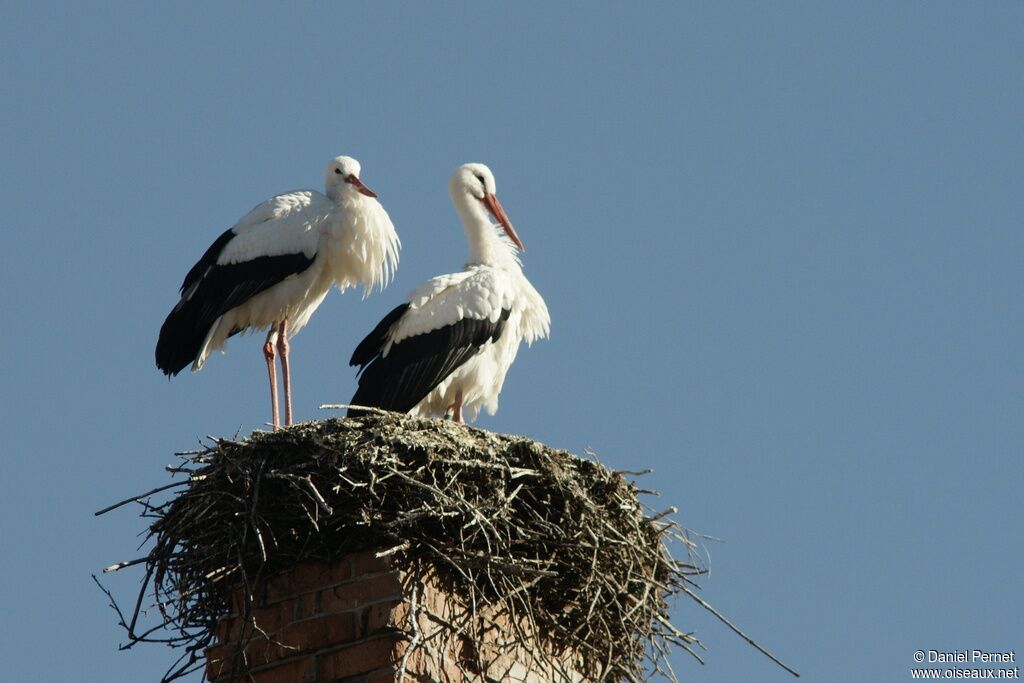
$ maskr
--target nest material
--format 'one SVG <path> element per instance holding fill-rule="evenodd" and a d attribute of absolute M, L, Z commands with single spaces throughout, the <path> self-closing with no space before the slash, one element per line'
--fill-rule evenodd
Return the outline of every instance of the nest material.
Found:
<path fill-rule="evenodd" d="M 525 624 L 550 655 L 573 658 L 573 666 L 592 681 L 639 681 L 656 671 L 674 679 L 666 657 L 673 645 L 692 651 L 696 639 L 668 622 L 668 600 L 680 591 L 694 597 L 692 577 L 700 571 L 682 529 L 661 515 L 648 516 L 638 499 L 639 489 L 622 475 L 599 464 L 521 437 L 505 436 L 449 422 L 385 414 L 307 423 L 277 432 L 255 434 L 243 441 L 218 440 L 202 451 L 185 454 L 186 463 L 173 471 L 188 474 L 187 488 L 161 504 L 141 500 L 155 545 L 144 561 L 147 573 L 130 624 L 121 618 L 132 642 L 158 640 L 186 650 L 164 678 L 165 682 L 201 667 L 203 649 L 213 644 L 217 619 L 229 613 L 232 587 L 244 586 L 248 597 L 263 579 L 303 561 L 328 561 L 355 550 L 382 549 L 394 556 L 397 565 L 430 574 L 464 604 L 500 606 L 515 624 Z M 146 595 L 154 600 L 162 622 L 144 632 L 137 624 Z M 688 561 L 674 561 L 666 544 L 673 539 L 682 541 Z"/>

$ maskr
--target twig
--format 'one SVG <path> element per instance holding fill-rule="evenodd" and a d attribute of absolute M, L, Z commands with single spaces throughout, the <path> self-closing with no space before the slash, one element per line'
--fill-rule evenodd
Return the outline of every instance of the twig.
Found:
<path fill-rule="evenodd" d="M 763 654 L 782 668 L 796 677 L 800 677 L 799 673 L 785 664 L 736 626 L 717 610 L 699 596 L 692 592 L 689 588 L 684 586 L 681 590 L 698 603 L 698 604 L 717 618 L 734 632 Z"/>
<path fill-rule="evenodd" d="M 343 410 L 354 409 L 378 415 L 391 415 L 394 414 L 390 411 L 375 407 L 362 406 L 353 404 L 321 404 L 318 409 L 325 410 Z"/>
<path fill-rule="evenodd" d="M 137 565 L 147 561 L 150 557 L 146 557 L 138 558 L 134 560 L 117 563 L 103 568 L 102 573 L 109 573 L 117 571 L 124 568 Z"/>
<path fill-rule="evenodd" d="M 122 506 L 133 502 L 137 502 L 154 494 L 190 483 L 189 481 L 180 481 L 155 488 L 143 494 L 131 497 L 114 504 L 106 507 L 94 513 L 94 516 L 99 516 Z"/>
<path fill-rule="evenodd" d="M 402 543 L 387 549 L 375 553 L 374 556 L 379 559 L 408 549 L 410 545 L 409 541 L 403 541 Z"/>

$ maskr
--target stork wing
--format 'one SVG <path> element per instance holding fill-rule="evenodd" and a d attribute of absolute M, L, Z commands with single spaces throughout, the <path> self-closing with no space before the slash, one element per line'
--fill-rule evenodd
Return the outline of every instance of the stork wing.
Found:
<path fill-rule="evenodd" d="M 391 311 L 356 349 L 350 364 L 361 365 L 358 390 L 351 400 L 351 404 L 408 412 L 455 370 L 479 352 L 485 344 L 500 337 L 511 310 L 507 286 L 501 273 L 491 268 L 476 268 L 465 273 L 433 279 L 413 293 L 413 301 Z"/>
<path fill-rule="evenodd" d="M 314 256 L 318 245 L 321 223 L 326 220 L 334 207 L 333 203 L 322 194 L 304 189 L 278 195 L 258 205 L 238 221 L 232 229 L 236 236 L 218 256 L 217 263 L 221 265 L 248 261 L 259 257 L 292 254 L 300 252 L 309 257 Z"/>
<path fill-rule="evenodd" d="M 265 256 L 301 253 L 311 258 L 315 253 L 319 236 L 318 230 L 320 221 L 330 212 L 330 202 L 320 194 L 310 191 L 297 191 L 278 195 L 259 204 L 218 237 L 186 275 L 180 289 L 181 294 L 186 298 L 191 296 L 191 291 L 214 265 L 237 263 Z"/>
<path fill-rule="evenodd" d="M 257 206 L 215 241 L 186 275 L 181 288 L 181 298 L 161 327 L 155 355 L 157 366 L 168 375 L 176 374 L 195 359 L 210 328 L 220 316 L 274 285 L 307 269 L 313 262 L 319 237 L 319 223 L 326 215 L 324 203 L 331 203 L 319 193 L 303 191 L 279 195 Z"/>

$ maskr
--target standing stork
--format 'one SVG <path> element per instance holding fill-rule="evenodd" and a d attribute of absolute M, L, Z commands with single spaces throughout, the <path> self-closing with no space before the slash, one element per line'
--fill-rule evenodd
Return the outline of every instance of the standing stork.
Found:
<path fill-rule="evenodd" d="M 470 257 L 463 271 L 432 278 L 411 293 L 409 301 L 392 310 L 356 348 L 349 364 L 360 366 L 358 388 L 350 403 L 355 406 L 375 407 L 422 416 L 449 415 L 461 423 L 464 411 L 474 420 L 481 406 L 494 415 L 503 382 L 523 339 L 529 344 L 549 334 L 550 318 L 544 300 L 524 276 L 517 252 L 525 249 L 496 195 L 495 177 L 484 164 L 472 163 L 457 167 L 450 180 L 449 191 L 468 238 Z M 492 225 L 488 213 L 499 223 Z M 350 409 L 348 414 L 358 414 L 358 409 Z"/>
<path fill-rule="evenodd" d="M 390 219 L 373 192 L 360 181 L 360 164 L 351 157 L 338 156 L 327 165 L 324 194 L 307 189 L 277 195 L 256 206 L 216 240 L 186 275 L 180 290 L 181 297 L 161 327 L 155 353 L 157 367 L 170 377 L 191 363 L 193 372 L 200 370 L 212 352 L 223 348 L 228 337 L 243 331 L 269 328 L 263 350 L 269 378 L 274 429 L 279 427 L 275 355 L 279 353 L 285 397 L 285 425 L 293 424 L 288 340 L 304 326 L 334 284 L 342 291 L 362 283 L 366 292 L 386 286 L 397 265 L 400 242 Z"/>

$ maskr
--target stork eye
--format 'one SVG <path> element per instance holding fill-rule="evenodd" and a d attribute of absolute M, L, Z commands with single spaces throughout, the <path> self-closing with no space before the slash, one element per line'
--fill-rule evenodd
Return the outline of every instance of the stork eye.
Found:
<path fill-rule="evenodd" d="M 342 173 L 342 172 L 339 168 L 335 168 L 334 170 L 335 174 L 341 175 Z"/>
<path fill-rule="evenodd" d="M 478 174 L 474 176 L 477 178 L 486 189 L 486 183 L 483 176 Z"/>

